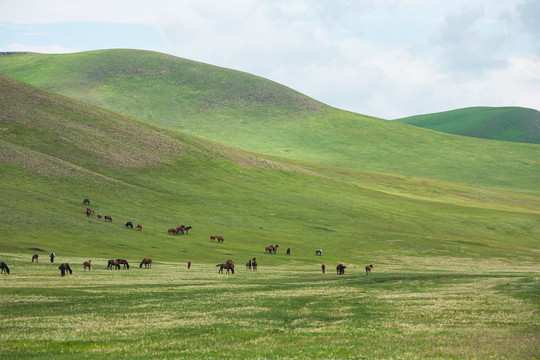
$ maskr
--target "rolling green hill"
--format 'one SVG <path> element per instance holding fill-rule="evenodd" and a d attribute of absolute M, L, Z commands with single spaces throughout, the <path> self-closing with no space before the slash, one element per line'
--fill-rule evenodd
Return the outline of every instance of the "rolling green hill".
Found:
<path fill-rule="evenodd" d="M 129 50 L 108 50 L 64 55 L 46 55 L 26 53 L 0 55 L 0 73 L 58 93 L 127 115 L 225 144 L 259 153 L 320 164 L 459 183 L 513 189 L 538 189 L 540 149 L 536 144 L 507 143 L 449 135 L 422 129 L 397 122 L 383 120 L 334 109 L 273 82 L 241 72 L 220 68 L 158 53 Z"/>
<path fill-rule="evenodd" d="M 501 107 L 497 108 L 489 107 L 474 107 L 438 113 L 408 117 L 395 120 L 397 121 L 441 132 L 459 135 L 496 140 L 540 144 L 540 112 L 536 110 L 517 107 Z"/>

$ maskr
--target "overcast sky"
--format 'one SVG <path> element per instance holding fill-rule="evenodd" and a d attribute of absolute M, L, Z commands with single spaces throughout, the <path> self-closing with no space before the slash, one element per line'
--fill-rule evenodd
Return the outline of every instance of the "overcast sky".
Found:
<path fill-rule="evenodd" d="M 332 106 L 364 114 L 390 119 L 472 106 L 522 106 L 540 110 L 540 0 L 222 0 L 0 0 L 0 51 L 32 51 L 44 53 L 63 53 L 112 48 L 146 49 L 247 72 L 276 81 Z"/>

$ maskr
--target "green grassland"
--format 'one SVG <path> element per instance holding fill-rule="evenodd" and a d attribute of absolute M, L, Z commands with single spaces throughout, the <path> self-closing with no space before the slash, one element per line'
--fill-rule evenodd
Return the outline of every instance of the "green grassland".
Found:
<path fill-rule="evenodd" d="M 474 107 L 438 113 L 414 116 L 396 120 L 398 121 L 429 129 L 452 134 L 497 140 L 539 144 L 540 142 L 540 112 L 536 110 L 516 107 Z"/>
<path fill-rule="evenodd" d="M 0 357 L 5 358 L 291 358 L 305 359 L 320 358 L 537 358 L 539 353 L 538 251 L 540 203 L 533 176 L 538 146 L 477 140 L 481 149 L 492 142 L 517 162 L 515 170 L 501 161 L 499 172 L 514 180 L 515 186 L 493 187 L 350 168 L 290 160 L 244 151 L 83 103 L 0 75 L 0 260 L 9 264 L 12 274 L 0 276 Z M 232 257 L 238 266 L 235 275 L 218 275 L 215 265 Z M 86 215 L 82 200 L 88 196 L 97 214 L 113 216 L 111 224 Z M 107 271 L 106 260 L 124 257 L 132 266 L 131 270 Z M 188 235 L 168 236 L 167 229 L 181 224 L 194 226 Z M 70 262 L 75 273 L 60 278 L 57 262 Z M 257 256 L 260 271 L 251 273 L 241 265 Z M 144 256 L 154 259 L 153 269 L 139 269 L 137 265 Z M 143 224 L 143 231 L 127 230 L 123 225 L 127 220 Z M 348 266 L 344 276 L 334 275 L 338 261 Z M 279 244 L 278 254 L 264 254 L 264 246 Z M 82 272 L 82 261 L 92 259 L 92 272 Z M 209 235 L 223 235 L 224 243 L 209 242 Z M 375 264 L 373 275 L 365 276 L 364 266 Z M 56 251 L 57 263 L 49 264 L 47 254 Z M 31 254 L 40 253 L 40 263 L 31 263 Z M 328 274 L 321 274 L 321 262 L 328 264 Z M 322 258 L 314 255 L 318 248 L 324 249 Z M 191 270 L 185 269 L 188 259 L 194 264 Z M 522 146 L 530 153 L 514 151 Z M 478 153 L 479 164 L 486 154 Z"/>
<path fill-rule="evenodd" d="M 0 73 L 49 90 L 120 113 L 218 142 L 258 153 L 321 164 L 458 183 L 515 189 L 537 189 L 540 155 L 538 146 L 530 144 L 504 143 L 445 134 L 332 108 L 276 83 L 248 74 L 195 62 L 159 53 L 129 50 L 105 50 L 63 55 L 47 55 L 27 53 L 18 53 L 0 56 Z"/>

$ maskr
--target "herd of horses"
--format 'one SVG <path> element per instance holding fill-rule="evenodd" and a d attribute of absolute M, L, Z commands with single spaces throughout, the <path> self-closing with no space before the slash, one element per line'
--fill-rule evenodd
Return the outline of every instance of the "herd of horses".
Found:
<path fill-rule="evenodd" d="M 183 235 L 184 233 L 189 234 L 189 230 L 193 228 L 191 226 L 187 226 L 181 225 L 175 228 L 169 228 L 168 230 L 168 234 L 171 235 L 177 235 L 181 234 Z"/>

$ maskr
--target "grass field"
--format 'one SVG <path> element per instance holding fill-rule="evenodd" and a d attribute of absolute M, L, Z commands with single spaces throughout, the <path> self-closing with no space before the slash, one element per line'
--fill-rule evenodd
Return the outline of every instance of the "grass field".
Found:
<path fill-rule="evenodd" d="M 349 263 L 344 276 L 336 275 L 332 263 L 324 276 L 317 265 L 300 264 L 293 255 L 259 255 L 259 272 L 250 272 L 237 263 L 235 275 L 218 275 L 214 264 L 194 263 L 190 271 L 184 263 L 154 262 L 152 269 L 139 269 L 134 260 L 130 270 L 106 270 L 106 259 L 94 259 L 92 272 L 82 272 L 82 258 L 57 258 L 70 263 L 75 272 L 61 279 L 56 264 L 50 264 L 46 258 L 33 265 L 27 258 L 2 254 L 16 269 L 10 276 L 1 276 L 2 298 L 0 305 L 0 356 L 7 359 L 50 358 L 225 358 L 370 359 L 377 358 L 408 359 L 448 359 L 452 358 L 483 359 L 531 359 L 539 356 L 539 318 L 538 311 L 539 281 L 537 262 L 523 262 L 510 267 L 505 261 L 431 257 L 427 258 L 397 256 L 375 258 L 376 266 L 370 276 L 365 276 L 359 263 Z M 267 266 L 265 260 L 270 256 L 279 258 L 280 266 Z"/>
<path fill-rule="evenodd" d="M 5 358 L 286 358 L 309 359 L 385 358 L 532 359 L 539 357 L 539 279 L 540 198 L 537 185 L 538 145 L 493 142 L 507 158 L 492 175 L 512 179 L 512 186 L 502 187 L 452 182 L 258 155 L 98 108 L 0 76 L 0 260 L 8 263 L 12 274 L 0 276 L 0 357 Z M 232 258 L 238 266 L 235 275 L 218 275 L 215 265 Z M 110 259 L 126 258 L 132 266 L 131 270 L 107 271 L 106 262 Z M 194 227 L 188 235 L 168 235 L 167 229 L 182 224 Z M 61 278 L 58 262 L 70 262 L 74 274 Z M 248 273 L 242 264 L 256 256 L 260 271 Z M 154 259 L 152 270 L 136 267 L 144 256 Z M 95 216 L 86 217 L 82 199 L 89 197 Z M 486 156 L 485 140 L 478 140 L 476 160 Z M 143 231 L 125 229 L 124 222 L 143 223 Z M 334 275 L 338 262 L 347 265 L 345 276 Z M 264 254 L 265 246 L 279 244 L 278 254 Z M 82 262 L 92 259 L 92 272 L 83 272 Z M 225 243 L 210 242 L 210 235 L 223 235 Z M 48 263 L 48 252 L 56 251 L 56 264 Z M 456 169 L 460 166 L 447 159 L 440 165 Z M 373 275 L 365 276 L 364 266 L 374 264 Z M 97 214 L 113 216 L 111 223 L 97 219 Z M 321 274 L 321 262 L 328 264 L 328 274 Z M 40 263 L 31 263 L 33 253 L 40 254 Z M 491 177 L 483 183 L 500 183 Z M 314 256 L 320 247 L 324 256 Z M 187 260 L 194 264 L 188 272 Z M 283 255 L 290 246 L 291 256 Z"/>

